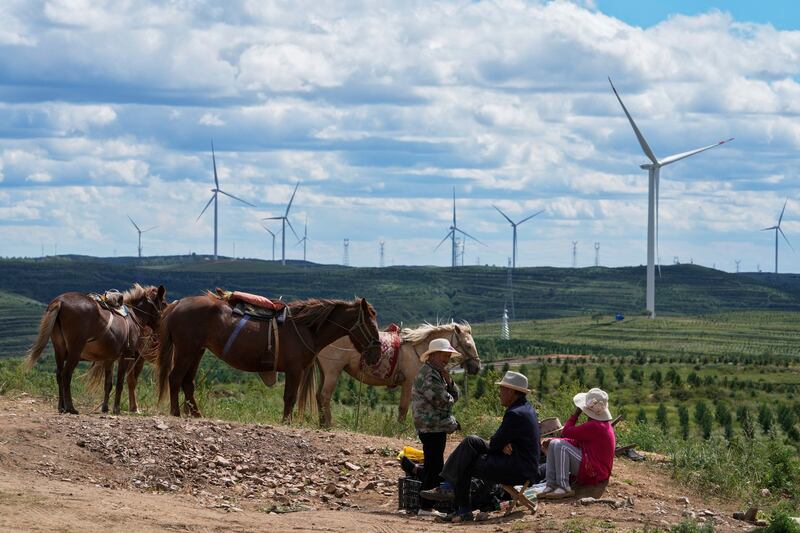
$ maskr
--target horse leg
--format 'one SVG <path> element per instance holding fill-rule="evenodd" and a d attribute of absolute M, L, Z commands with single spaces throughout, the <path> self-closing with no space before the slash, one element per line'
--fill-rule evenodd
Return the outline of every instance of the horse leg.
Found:
<path fill-rule="evenodd" d="M 108 413 L 109 409 L 109 399 L 111 391 L 113 384 L 112 373 L 113 361 L 111 365 L 103 363 L 104 373 L 104 388 L 103 401 L 101 409 L 101 413 Z"/>
<path fill-rule="evenodd" d="M 118 415 L 121 413 L 121 397 L 124 384 L 124 379 L 128 365 L 124 357 L 119 357 L 117 363 L 117 375 L 114 401 L 113 414 Z"/>
<path fill-rule="evenodd" d="M 401 423 L 405 421 L 409 407 L 411 396 L 413 379 L 406 379 L 402 386 L 398 414 L 398 419 Z"/>
<path fill-rule="evenodd" d="M 320 426 L 326 428 L 330 427 L 332 423 L 331 404 L 331 399 L 341 370 L 334 375 L 331 375 L 323 370 L 323 377 L 321 385 L 317 393 L 317 399 L 320 416 Z"/>
<path fill-rule="evenodd" d="M 129 395 L 129 411 L 134 414 L 139 414 L 136 392 L 136 388 L 138 383 L 138 379 L 143 369 L 144 362 L 144 358 L 138 355 L 133 369 L 127 373 L 127 383 Z"/>
<path fill-rule="evenodd" d="M 65 341 L 61 333 L 60 326 L 56 323 L 52 337 L 56 363 L 56 378 L 58 389 L 58 412 L 62 413 L 66 412 L 65 399 L 62 376 L 66 358 L 67 358 L 67 350 Z"/>
<path fill-rule="evenodd" d="M 81 352 L 77 350 L 76 355 L 67 358 L 62 369 L 62 384 L 64 399 L 64 412 L 72 414 L 79 414 L 74 406 L 71 394 L 71 382 L 74 370 L 77 366 Z"/>
<path fill-rule="evenodd" d="M 283 422 L 286 423 L 291 423 L 293 409 L 297 398 L 298 390 L 302 369 L 294 368 L 292 369 L 288 369 L 285 373 L 284 405 Z"/>
<path fill-rule="evenodd" d="M 169 375 L 170 409 L 170 414 L 174 416 L 180 417 L 179 393 L 184 379 L 189 369 L 189 365 L 186 360 L 186 349 L 180 349 L 176 343 L 173 348 L 173 367 Z"/>
<path fill-rule="evenodd" d="M 196 357 L 195 361 L 185 375 L 182 382 L 182 388 L 184 393 L 185 409 L 187 415 L 196 418 L 203 417 L 197 406 L 197 403 L 194 397 L 195 383 L 195 378 L 203 352 L 201 350 Z"/>

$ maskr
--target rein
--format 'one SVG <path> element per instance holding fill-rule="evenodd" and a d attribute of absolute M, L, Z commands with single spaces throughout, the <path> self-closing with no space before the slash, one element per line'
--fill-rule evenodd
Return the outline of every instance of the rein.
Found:
<path fill-rule="evenodd" d="M 379 338 L 372 338 L 372 337 L 364 320 L 364 309 L 359 304 L 359 314 L 354 325 L 348 328 L 340 324 L 329 318 L 324 320 L 333 324 L 343 330 L 348 332 L 348 336 L 355 337 L 356 332 L 363 336 L 362 349 L 359 350 L 362 353 L 373 347 L 379 347 L 381 343 Z"/>

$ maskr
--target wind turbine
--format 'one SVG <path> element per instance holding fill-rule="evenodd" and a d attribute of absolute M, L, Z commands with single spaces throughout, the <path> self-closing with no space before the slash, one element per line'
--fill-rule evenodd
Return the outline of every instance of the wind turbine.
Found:
<path fill-rule="evenodd" d="M 494 208 L 511 224 L 513 232 L 512 262 L 512 268 L 516 268 L 517 240 L 517 226 L 542 213 L 545 210 L 541 210 L 515 223 L 501 210 L 497 206 L 493 205 Z"/>
<path fill-rule="evenodd" d="M 285 231 L 287 223 L 295 237 L 300 238 L 295 231 L 288 218 L 288 215 L 295 196 L 300 183 L 299 181 L 298 181 L 286 209 L 284 215 L 275 217 L 266 217 L 261 220 L 281 220 L 282 228 L 281 226 L 282 244 L 282 265 L 285 265 Z"/>
<path fill-rule="evenodd" d="M 303 243 L 303 260 L 305 263 L 306 259 L 306 252 L 308 239 L 307 234 L 307 216 L 306 218 L 304 228 L 304 232 L 303 237 L 298 240 L 297 244 Z"/>
<path fill-rule="evenodd" d="M 142 249 L 141 238 L 142 234 L 151 231 L 159 226 L 154 226 L 145 230 L 141 230 L 137 224 L 133 220 L 129 215 L 128 218 L 135 228 L 138 234 L 138 257 L 141 258 L 142 256 Z"/>
<path fill-rule="evenodd" d="M 657 232 L 659 193 L 659 177 L 661 167 L 668 165 L 675 162 L 721 145 L 733 140 L 732 138 L 700 148 L 676 154 L 660 159 L 655 156 L 621 99 L 609 76 L 609 81 L 613 91 L 630 123 L 633 130 L 644 153 L 651 162 L 639 166 L 647 171 L 649 175 L 648 196 L 647 260 L 646 289 L 646 308 L 651 318 L 655 318 L 655 252 L 657 236 Z"/>
<path fill-rule="evenodd" d="M 272 238 L 272 261 L 276 260 L 275 259 L 275 244 L 276 234 L 273 232 L 268 228 L 262 224 L 262 228 L 266 230 L 271 236 Z"/>
<path fill-rule="evenodd" d="M 449 237 L 451 240 L 451 265 L 454 269 L 458 264 L 458 252 L 456 240 L 456 233 L 460 233 L 474 240 L 480 244 L 486 246 L 484 243 L 459 228 L 458 229 L 456 218 L 455 187 L 453 189 L 453 219 L 452 224 L 449 229 L 450 230 L 434 250 L 435 252 Z"/>
<path fill-rule="evenodd" d="M 778 232 L 782 235 L 792 250 L 794 250 L 780 226 L 785 210 L 788 200 L 788 198 L 784 204 L 782 211 L 781 211 L 777 225 L 771 227 L 765 228 L 761 231 L 775 230 L 775 274 L 779 273 L 778 272 Z"/>
<path fill-rule="evenodd" d="M 218 256 L 217 249 L 218 251 L 218 194 L 220 193 L 251 207 L 257 207 L 254 205 L 220 189 L 219 186 L 217 171 L 216 167 L 214 147 L 211 141 L 213 167 L 214 173 L 215 188 L 211 189 L 212 193 L 213 193 L 209 201 L 196 219 L 198 222 L 213 201 L 214 205 L 214 260 L 216 260 Z"/>

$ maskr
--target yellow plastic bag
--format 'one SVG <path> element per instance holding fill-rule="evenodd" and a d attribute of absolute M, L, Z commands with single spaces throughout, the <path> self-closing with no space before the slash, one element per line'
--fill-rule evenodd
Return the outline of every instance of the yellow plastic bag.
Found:
<path fill-rule="evenodd" d="M 404 446 L 397 456 L 398 461 L 404 456 L 408 458 L 408 459 L 417 463 L 421 463 L 424 462 L 424 455 L 423 451 L 415 448 L 411 446 Z"/>

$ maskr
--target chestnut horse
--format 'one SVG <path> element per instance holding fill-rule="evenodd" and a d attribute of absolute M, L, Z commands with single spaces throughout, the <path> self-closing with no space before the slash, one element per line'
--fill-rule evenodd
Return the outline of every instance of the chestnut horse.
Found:
<path fill-rule="evenodd" d="M 332 421 L 331 400 L 339 376 L 343 370 L 355 379 L 372 386 L 401 387 L 398 415 L 400 422 L 405 420 L 410 403 L 412 386 L 418 372 L 423 364 L 420 360 L 420 355 L 426 350 L 430 341 L 437 338 L 447 338 L 453 347 L 460 352 L 461 357 L 452 361 L 463 367 L 468 374 L 475 375 L 480 371 L 481 364 L 469 324 L 452 322 L 448 324 L 436 325 L 426 324 L 414 329 L 404 328 L 399 332 L 400 342 L 397 365 L 393 375 L 389 378 L 379 377 L 362 368 L 358 354 L 345 336 L 321 350 L 316 363 L 322 376 L 316 395 L 321 427 L 329 427 Z M 310 387 L 309 381 L 304 379 L 302 388 Z M 305 390 L 301 389 L 301 397 L 305 394 Z"/>
<path fill-rule="evenodd" d="M 269 378 L 276 371 L 285 372 L 284 407 L 283 420 L 289 420 L 297 397 L 298 388 L 304 369 L 311 365 L 319 351 L 345 333 L 367 360 L 374 363 L 380 355 L 380 343 L 375 311 L 364 298 L 349 302 L 334 300 L 307 300 L 288 303 L 288 315 L 284 323 L 279 326 L 277 365 L 275 357 L 268 350 L 268 322 L 249 320 L 242 324 L 242 317 L 233 314 L 229 304 L 210 294 L 181 299 L 164 313 L 159 333 L 159 402 L 169 393 L 171 415 L 180 416 L 179 399 L 179 388 L 183 388 L 186 413 L 197 418 L 201 415 L 194 397 L 195 375 L 206 348 L 235 369 L 259 374 L 266 385 L 273 385 Z"/>
<path fill-rule="evenodd" d="M 126 357 L 131 356 L 137 361 L 147 329 L 157 330 L 166 292 L 165 287 L 143 287 L 135 283 L 132 288 L 123 294 L 123 300 L 130 310 L 128 316 L 124 317 L 101 307 L 95 300 L 83 293 L 70 292 L 59 295 L 49 305 L 40 322 L 38 336 L 34 344 L 27 352 L 27 368 L 34 366 L 47 344 L 52 339 L 56 362 L 56 378 L 59 390 L 58 412 L 77 414 L 71 395 L 71 382 L 73 373 L 80 360 L 101 363 L 104 369 L 117 358 L 122 368 L 118 375 L 114 412 L 118 413 Z M 135 391 L 132 395 L 131 410 L 136 408 Z M 110 379 L 105 390 L 110 390 Z"/>

